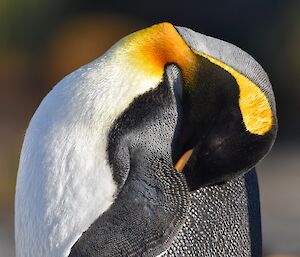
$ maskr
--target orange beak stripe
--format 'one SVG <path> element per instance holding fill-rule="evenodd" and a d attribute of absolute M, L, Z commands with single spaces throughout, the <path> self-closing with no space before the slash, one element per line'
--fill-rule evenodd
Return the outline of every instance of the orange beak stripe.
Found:
<path fill-rule="evenodd" d="M 186 164 L 190 158 L 192 154 L 193 150 L 191 149 L 187 151 L 186 151 L 177 162 L 175 166 L 175 170 L 176 168 L 177 172 L 180 172 L 180 174 L 183 170 Z"/>

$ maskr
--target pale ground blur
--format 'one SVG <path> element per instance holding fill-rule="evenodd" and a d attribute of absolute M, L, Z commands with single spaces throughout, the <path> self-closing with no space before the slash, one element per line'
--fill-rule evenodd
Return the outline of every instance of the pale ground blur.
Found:
<path fill-rule="evenodd" d="M 275 148 L 268 157 L 263 160 L 257 167 L 260 189 L 261 203 L 262 219 L 263 241 L 264 250 L 266 254 L 284 253 L 293 254 L 296 256 L 300 256 L 300 186 L 300 148 L 295 149 L 292 147 L 280 149 Z"/>
<path fill-rule="evenodd" d="M 41 100 L 56 83 L 71 71 L 92 60 L 100 55 L 121 37 L 136 30 L 161 21 L 169 21 L 175 24 L 189 27 L 197 31 L 234 43 L 254 56 L 262 65 L 269 75 L 276 95 L 279 120 L 279 129 L 278 140 L 273 151 L 258 167 L 261 196 L 264 249 L 266 255 L 290 254 L 300 257 L 300 141 L 300 46 L 300 0 L 294 0 L 234 0 L 221 2 L 217 5 L 212 1 L 162 1 L 158 0 L 144 1 L 121 1 L 115 0 L 105 1 L 63 0 L 59 1 L 45 0 L 0 0 L 0 257 L 14 257 L 13 228 L 13 207 L 16 173 L 23 136 L 31 116 Z"/>

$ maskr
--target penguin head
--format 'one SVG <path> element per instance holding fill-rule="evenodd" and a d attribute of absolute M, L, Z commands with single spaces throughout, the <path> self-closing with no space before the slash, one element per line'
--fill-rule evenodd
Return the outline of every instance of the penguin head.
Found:
<path fill-rule="evenodd" d="M 175 116 L 175 127 L 170 129 L 173 136 L 169 139 L 172 147 L 172 160 L 176 170 L 184 174 L 190 190 L 194 190 L 202 186 L 225 182 L 246 172 L 265 156 L 273 144 L 277 131 L 277 122 L 274 98 L 271 86 L 267 76 L 259 64 L 251 57 L 243 51 L 228 43 L 202 35 L 185 28 L 175 27 L 168 23 L 162 23 L 130 35 L 123 43 L 127 53 L 133 52 L 132 63 L 146 73 L 145 77 L 158 76 L 158 81 L 153 92 L 161 87 L 168 88 L 174 105 L 176 105 Z M 169 101 L 165 99 L 160 103 L 156 103 L 162 109 Z M 148 106 L 149 102 L 146 96 L 140 96 L 145 98 L 143 106 Z M 157 128 L 161 128 L 161 117 L 158 121 Z M 143 110 L 149 113 L 149 107 Z M 133 113 L 132 119 L 136 118 Z M 143 126 L 146 131 L 147 126 Z"/>
<path fill-rule="evenodd" d="M 245 52 L 230 44 L 168 23 L 161 23 L 134 33 L 120 40 L 101 57 L 64 78 L 44 99 L 32 119 L 26 133 L 19 166 L 16 196 L 16 238 L 17 256 L 55 257 L 104 256 L 157 256 L 167 250 L 185 221 L 190 205 L 190 192 L 202 187 L 225 182 L 245 173 L 267 154 L 275 139 L 277 128 L 276 110 L 272 89 L 267 76 L 259 64 Z"/>

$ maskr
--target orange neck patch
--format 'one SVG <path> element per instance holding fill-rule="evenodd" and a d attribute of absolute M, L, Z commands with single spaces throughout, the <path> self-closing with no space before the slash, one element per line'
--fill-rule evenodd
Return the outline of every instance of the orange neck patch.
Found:
<path fill-rule="evenodd" d="M 183 77 L 186 81 L 192 78 L 192 73 L 196 70 L 197 66 L 196 56 L 195 55 L 178 33 L 172 24 L 164 22 L 150 27 L 134 33 L 128 36 L 125 40 L 123 46 L 130 55 L 130 61 L 132 62 L 140 68 L 144 69 L 150 75 L 158 76 L 162 78 L 164 71 L 165 65 L 169 63 L 177 63 L 183 73 Z"/>

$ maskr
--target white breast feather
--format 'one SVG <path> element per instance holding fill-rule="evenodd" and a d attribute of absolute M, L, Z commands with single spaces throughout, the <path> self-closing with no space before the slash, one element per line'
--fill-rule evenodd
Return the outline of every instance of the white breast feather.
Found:
<path fill-rule="evenodd" d="M 113 180 L 111 168 L 108 163 L 106 149 L 109 129 L 118 116 L 128 107 L 135 97 L 158 85 L 158 80 L 149 78 L 128 64 L 126 57 L 116 53 L 117 45 L 97 60 L 77 70 L 58 83 L 42 102 L 33 117 L 27 130 L 22 150 L 18 174 L 16 194 L 16 213 L 15 217 L 16 235 L 16 257 L 67 257 L 72 246 L 80 236 L 92 223 L 98 217 L 113 203 L 116 190 L 116 185 Z"/>

